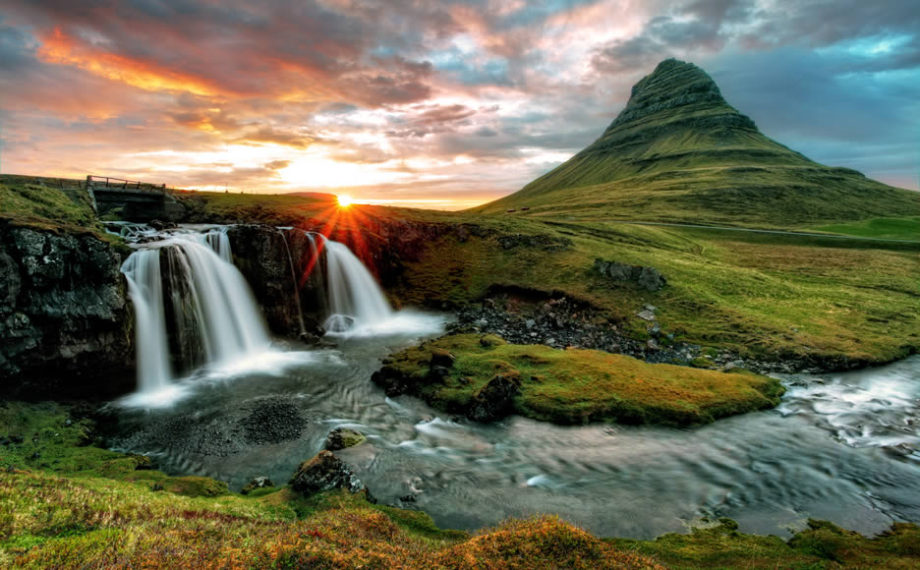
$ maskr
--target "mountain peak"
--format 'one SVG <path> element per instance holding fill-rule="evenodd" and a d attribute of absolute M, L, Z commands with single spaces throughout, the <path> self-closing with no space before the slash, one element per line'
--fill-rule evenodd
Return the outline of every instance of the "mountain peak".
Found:
<path fill-rule="evenodd" d="M 714 80 L 704 71 L 696 65 L 671 58 L 660 62 L 652 73 L 646 76 L 633 86 L 630 98 L 625 108 L 607 130 L 605 135 L 617 127 L 633 123 L 641 123 L 650 116 L 660 115 L 686 114 L 704 110 L 718 110 L 744 119 L 739 126 L 755 129 L 754 123 L 727 104 Z"/>

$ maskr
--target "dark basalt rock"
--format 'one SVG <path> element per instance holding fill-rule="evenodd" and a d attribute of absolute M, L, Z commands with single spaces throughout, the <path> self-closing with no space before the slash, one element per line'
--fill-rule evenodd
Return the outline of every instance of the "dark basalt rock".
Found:
<path fill-rule="evenodd" d="M 652 267 L 628 265 L 614 261 L 606 261 L 599 258 L 595 260 L 593 267 L 596 271 L 614 281 L 624 283 L 632 283 L 648 291 L 653 292 L 657 291 L 664 287 L 667 283 L 666 278 L 656 269 Z"/>
<path fill-rule="evenodd" d="M 489 422 L 501 419 L 514 412 L 514 398 L 520 392 L 521 380 L 517 372 L 498 373 L 481 388 L 474 395 L 466 414 L 469 419 L 481 422 Z"/>
<path fill-rule="evenodd" d="M 366 441 L 366 437 L 360 432 L 347 428 L 337 428 L 329 433 L 324 446 L 327 451 L 336 451 L 359 445 Z"/>
<path fill-rule="evenodd" d="M 124 255 L 111 244 L 90 233 L 72 234 L 14 226 L 0 221 L 0 339 L 0 395 L 26 399 L 55 397 L 60 398 L 101 399 L 130 392 L 134 387 L 134 355 L 133 314 L 127 300 L 126 285 L 120 273 Z"/>
<path fill-rule="evenodd" d="M 311 459 L 301 463 L 290 482 L 292 489 L 306 497 L 317 493 L 337 489 L 346 489 L 353 493 L 366 491 L 366 487 L 352 472 L 348 465 L 341 461 L 331 451 L 323 450 Z"/>

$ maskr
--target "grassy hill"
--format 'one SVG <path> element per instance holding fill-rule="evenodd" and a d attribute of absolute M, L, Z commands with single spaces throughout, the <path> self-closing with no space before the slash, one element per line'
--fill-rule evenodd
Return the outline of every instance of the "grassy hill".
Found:
<path fill-rule="evenodd" d="M 622 219 L 704 223 L 770 227 L 796 227 L 854 221 L 868 218 L 920 215 L 920 193 L 888 186 L 849 169 L 828 167 L 812 161 L 760 133 L 753 121 L 727 104 L 713 80 L 696 65 L 668 59 L 634 86 L 628 105 L 596 141 L 564 163 L 510 196 L 471 210 L 480 213 L 499 213 L 515 208 L 517 215 L 597 220 Z"/>

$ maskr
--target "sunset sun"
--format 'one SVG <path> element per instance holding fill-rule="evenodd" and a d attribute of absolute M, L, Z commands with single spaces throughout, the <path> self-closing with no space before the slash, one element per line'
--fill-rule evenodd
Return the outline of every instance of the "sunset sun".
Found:
<path fill-rule="evenodd" d="M 342 194 L 337 196 L 338 205 L 342 208 L 346 208 L 352 205 L 353 201 L 352 197 L 346 194 Z"/>

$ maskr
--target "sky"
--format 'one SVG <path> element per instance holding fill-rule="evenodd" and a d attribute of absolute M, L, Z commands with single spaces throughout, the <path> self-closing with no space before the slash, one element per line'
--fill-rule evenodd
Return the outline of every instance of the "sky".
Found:
<path fill-rule="evenodd" d="M 351 194 L 357 201 L 451 209 L 474 206 L 517 190 L 595 140 L 627 102 L 631 86 L 668 56 L 698 64 L 716 80 L 728 102 L 755 120 L 765 134 L 824 164 L 854 168 L 889 184 L 916 189 L 920 180 L 920 8 L 915 0 L 686 0 L 588 0 L 433 2 L 406 0 L 287 0 L 248 2 L 237 0 L 0 0 L 0 172 L 80 178 L 95 174 L 204 190 L 262 192 L 316 191 Z"/>

